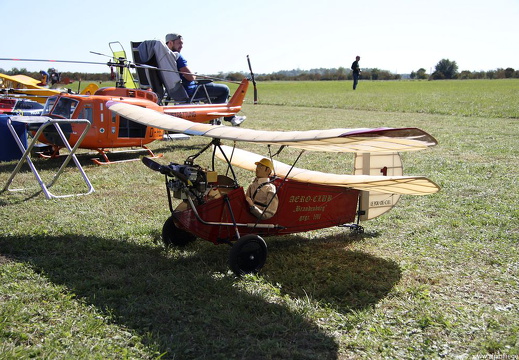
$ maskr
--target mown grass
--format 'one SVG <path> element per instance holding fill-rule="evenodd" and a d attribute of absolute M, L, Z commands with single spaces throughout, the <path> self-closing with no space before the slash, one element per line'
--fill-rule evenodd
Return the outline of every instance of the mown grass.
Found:
<path fill-rule="evenodd" d="M 366 234 L 355 237 L 343 229 L 332 228 L 289 236 L 268 238 L 269 258 L 260 275 L 237 278 L 227 268 L 228 247 L 198 241 L 183 249 L 166 250 L 159 244 L 161 227 L 168 215 L 163 178 L 137 162 L 95 167 L 84 151 L 80 158 L 97 192 L 87 196 L 47 201 L 38 191 L 32 174 L 27 171 L 15 178 L 16 186 L 29 186 L 29 191 L 0 193 L 0 358 L 105 359 L 226 359 L 475 358 L 479 356 L 519 356 L 519 283 L 519 181 L 518 81 L 403 82 L 361 82 L 357 91 L 350 91 L 351 82 L 303 83 L 259 83 L 260 105 L 252 106 L 250 93 L 242 112 L 249 117 L 244 126 L 263 129 L 304 129 L 342 127 L 417 126 L 435 135 L 440 145 L 427 151 L 403 154 L 406 174 L 424 174 L 443 187 L 438 194 L 421 197 L 403 197 L 395 209 L 380 218 L 364 223 Z M 324 171 L 342 173 L 351 171 L 350 156 L 306 153 L 302 165 Z M 163 162 L 180 161 L 206 143 L 206 139 L 194 138 L 186 141 L 153 143 L 153 149 L 164 154 Z M 54 192 L 82 189 L 71 166 Z M 57 161 L 36 160 L 45 179 L 50 177 Z M 0 184 L 4 184 L 15 165 L 0 162 Z M 245 144 L 244 148 L 264 153 L 264 148 Z M 240 172 L 244 184 L 253 176 Z"/>
<path fill-rule="evenodd" d="M 261 103 L 276 105 L 288 105 L 306 107 L 315 107 L 373 111 L 422 113 L 450 115 L 509 118 L 519 118 L 519 110 L 516 106 L 519 91 L 516 78 L 508 80 L 436 81 L 360 81 L 358 91 L 352 91 L 350 81 L 312 82 L 268 82 L 259 84 Z"/>

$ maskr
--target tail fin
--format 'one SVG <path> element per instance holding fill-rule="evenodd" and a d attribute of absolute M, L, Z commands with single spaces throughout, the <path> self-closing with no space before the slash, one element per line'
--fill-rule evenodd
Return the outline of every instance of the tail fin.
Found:
<path fill-rule="evenodd" d="M 241 83 L 229 101 L 227 105 L 230 107 L 241 107 L 243 103 L 249 84 L 249 80 L 247 79 L 243 79 Z"/>
<path fill-rule="evenodd" d="M 400 153 L 355 153 L 354 175 L 397 176 L 403 175 L 403 168 Z M 384 214 L 397 204 L 400 198 L 400 194 L 390 194 L 372 191 L 362 191 L 360 198 L 360 210 L 364 212 L 360 217 L 361 221 L 369 220 Z"/>

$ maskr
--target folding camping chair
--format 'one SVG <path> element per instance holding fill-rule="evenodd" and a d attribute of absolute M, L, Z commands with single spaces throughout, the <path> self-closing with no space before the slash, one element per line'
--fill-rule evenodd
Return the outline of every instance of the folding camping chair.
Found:
<path fill-rule="evenodd" d="M 156 93 L 160 102 L 169 103 L 169 102 L 180 103 L 211 103 L 211 99 L 205 85 L 212 82 L 212 80 L 204 79 L 195 81 L 198 86 L 193 95 L 189 97 L 182 85 L 179 73 L 175 61 L 170 55 L 170 50 L 158 40 L 149 40 L 141 42 L 131 42 L 132 53 L 134 62 L 136 65 L 137 75 L 140 88 L 146 90 L 150 89 Z"/>
<path fill-rule="evenodd" d="M 9 189 L 14 178 L 20 170 L 26 160 L 29 166 L 47 199 L 58 198 L 80 195 L 86 195 L 92 193 L 94 189 L 77 158 L 75 152 L 90 129 L 91 123 L 86 119 L 53 119 L 46 117 L 34 117 L 14 116 L 7 119 L 7 126 L 12 134 L 20 150 L 23 154 L 8 180 L 2 191 L 19 191 L 25 189 Z M 69 153 L 49 184 L 45 184 L 30 157 L 31 151 L 35 145 L 43 131 L 52 124 Z M 87 192 L 83 193 L 63 195 L 54 195 L 48 189 L 55 184 L 62 173 L 70 161 L 73 160 L 83 179 L 88 188 Z M 74 147 L 71 147 L 66 137 L 61 128 L 61 124 L 84 123 L 86 126 L 79 138 Z M 19 136 L 14 127 L 13 122 L 23 123 L 27 126 L 36 127 L 38 129 L 32 140 L 27 147 Z"/>

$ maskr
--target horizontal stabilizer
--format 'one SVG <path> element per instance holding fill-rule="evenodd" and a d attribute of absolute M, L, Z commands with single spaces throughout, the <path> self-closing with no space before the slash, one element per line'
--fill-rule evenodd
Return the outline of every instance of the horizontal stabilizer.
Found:
<path fill-rule="evenodd" d="M 235 113 L 229 112 L 210 112 L 212 113 L 208 113 L 208 115 L 222 117 L 226 117 L 235 115 Z"/>

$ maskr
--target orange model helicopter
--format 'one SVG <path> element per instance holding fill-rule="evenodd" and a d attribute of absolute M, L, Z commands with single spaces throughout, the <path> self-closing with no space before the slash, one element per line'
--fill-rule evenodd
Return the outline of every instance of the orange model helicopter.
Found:
<path fill-rule="evenodd" d="M 85 149 L 95 150 L 102 156 L 103 160 L 93 159 L 96 164 L 109 164 L 117 161 L 110 161 L 107 155 L 108 149 L 117 148 L 138 147 L 147 151 L 150 156 L 155 157 L 153 153 L 146 145 L 156 140 L 163 139 L 165 131 L 149 126 L 143 126 L 123 117 L 111 113 L 105 104 L 109 101 L 117 101 L 152 109 L 162 113 L 186 119 L 195 122 L 203 123 L 223 117 L 232 116 L 240 111 L 249 85 L 249 79 L 243 79 L 228 103 L 218 104 L 206 103 L 192 103 L 161 106 L 160 100 L 155 92 L 125 87 L 125 82 L 128 78 L 129 68 L 143 67 L 160 71 L 167 71 L 148 65 L 132 64 L 126 60 L 124 51 L 114 52 L 113 61 L 106 63 L 111 69 L 118 67 L 116 86 L 99 89 L 95 86 L 84 90 L 82 94 L 62 93 L 49 97 L 42 112 L 42 116 L 58 119 L 89 119 L 91 127 L 79 147 Z M 38 140 L 53 147 L 51 157 L 57 156 L 64 145 L 53 129 L 44 132 Z M 73 147 L 85 128 L 85 124 L 70 124 L 63 129 L 68 142 Z"/>
<path fill-rule="evenodd" d="M 156 94 L 150 91 L 134 89 L 112 87 L 99 89 L 91 95 L 80 95 L 64 93 L 49 98 L 42 113 L 43 116 L 59 119 L 88 119 L 91 123 L 91 128 L 81 143 L 79 148 L 97 150 L 104 160 L 93 159 L 98 164 L 107 164 L 112 163 L 108 158 L 106 148 L 140 147 L 148 151 L 149 155 L 155 157 L 153 153 L 146 145 L 156 140 L 163 139 L 164 131 L 150 126 L 143 126 L 121 116 L 113 115 L 106 106 L 107 101 L 117 101 L 152 109 L 162 113 L 201 123 L 222 117 L 233 115 L 240 111 L 248 87 L 249 81 L 245 78 L 227 104 L 195 104 L 160 106 Z M 74 146 L 84 128 L 83 124 L 71 124 L 69 129 L 63 129 L 70 144 Z M 59 138 L 52 133 L 44 133 L 39 141 L 53 146 L 55 155 L 63 145 Z"/>

